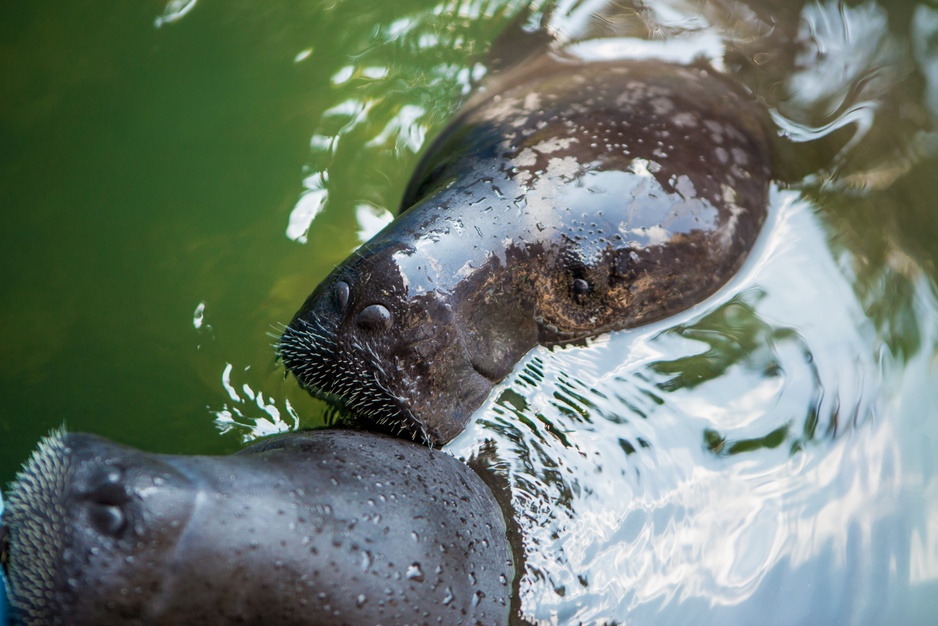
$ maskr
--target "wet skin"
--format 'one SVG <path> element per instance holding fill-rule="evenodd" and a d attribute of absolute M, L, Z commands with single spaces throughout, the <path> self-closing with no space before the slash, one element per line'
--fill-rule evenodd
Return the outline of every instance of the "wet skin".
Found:
<path fill-rule="evenodd" d="M 572 344 L 604 332 L 650 323 L 697 304 L 726 283 L 739 269 L 764 223 L 770 174 L 769 153 L 763 113 L 742 90 L 710 69 L 652 62 L 560 63 L 546 59 L 508 75 L 464 110 L 431 147 L 405 195 L 402 215 L 334 270 L 312 293 L 282 335 L 278 353 L 304 389 L 345 406 L 369 425 L 440 446 L 457 435 L 491 391 L 532 347 Z"/>
<path fill-rule="evenodd" d="M 486 485 L 468 467 L 446 454 L 384 435 L 346 431 L 322 431 L 281 436 L 256 444 L 231 457 L 186 457 L 150 454 L 86 434 L 55 435 L 44 441 L 13 485 L 1 525 L 14 624 L 73 625 L 249 624 L 266 625 L 335 624 L 507 624 L 513 569 L 502 513 Z"/>

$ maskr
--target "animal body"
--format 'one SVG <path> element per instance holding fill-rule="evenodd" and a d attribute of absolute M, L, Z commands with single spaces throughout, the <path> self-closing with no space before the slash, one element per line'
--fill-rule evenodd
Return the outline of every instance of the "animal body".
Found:
<path fill-rule="evenodd" d="M 278 436 L 227 457 L 153 455 L 91 435 L 57 433 L 45 439 L 13 483 L 0 528 L 14 625 L 202 625 L 477 624 L 507 624 L 513 569 L 502 513 L 489 488 L 466 465 L 443 453 L 384 435 L 344 431 L 319 431 Z"/>
<path fill-rule="evenodd" d="M 646 324 L 692 306 L 712 294 L 738 271 L 765 221 L 771 160 L 761 110 L 738 86 L 708 68 L 655 62 L 563 63 L 546 59 L 510 74 L 465 109 L 427 152 L 404 198 L 402 215 L 345 261 L 314 290 L 283 333 L 277 349 L 286 367 L 308 391 L 339 403 L 370 425 L 440 446 L 458 434 L 491 391 L 532 347 L 574 344 L 601 333 Z"/>

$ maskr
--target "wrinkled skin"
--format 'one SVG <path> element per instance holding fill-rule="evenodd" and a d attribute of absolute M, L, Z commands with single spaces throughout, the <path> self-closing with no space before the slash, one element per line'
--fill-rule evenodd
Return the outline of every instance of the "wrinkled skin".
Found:
<path fill-rule="evenodd" d="M 403 201 L 407 211 L 338 267 L 313 292 L 284 332 L 278 349 L 285 365 L 309 392 L 336 401 L 375 426 L 440 445 L 455 437 L 492 390 L 533 346 L 573 344 L 600 333 L 650 323 L 701 302 L 738 272 L 765 220 L 770 169 L 763 113 L 733 84 L 710 69 L 648 62 L 574 64 L 544 60 L 511 74 L 465 110 L 428 152 Z"/>
<path fill-rule="evenodd" d="M 383 435 L 341 430 L 281 435 L 229 457 L 186 457 L 150 454 L 86 434 L 57 434 L 46 439 L 14 482 L 1 523 L 14 624 L 70 625 L 204 625 L 251 624 L 270 626 L 321 624 L 507 624 L 513 568 L 503 516 L 490 490 L 469 468 L 448 455 Z"/>

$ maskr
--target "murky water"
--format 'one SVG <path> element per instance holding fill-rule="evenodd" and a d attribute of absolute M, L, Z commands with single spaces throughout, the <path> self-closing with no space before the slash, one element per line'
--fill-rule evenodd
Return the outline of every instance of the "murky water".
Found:
<path fill-rule="evenodd" d="M 262 434 L 330 422 L 328 407 L 305 396 L 272 360 L 271 325 L 287 321 L 316 282 L 391 217 L 420 149 L 486 75 L 551 38 L 573 54 L 590 58 L 704 58 L 736 77 L 764 100 L 779 127 L 783 179 L 773 191 L 769 221 L 745 267 L 730 284 L 699 306 L 661 323 L 598 338 L 585 347 L 534 351 L 447 449 L 465 459 L 491 448 L 510 487 L 527 559 L 520 586 L 524 617 L 546 623 L 930 624 L 938 611 L 938 392 L 937 212 L 938 10 L 924 2 L 799 3 L 659 2 L 651 8 L 619 2 L 563 2 L 524 14 L 522 2 L 177 2 L 132 5 L 107 3 L 2 9 L 0 128 L 0 200 L 7 226 L 1 231 L 0 382 L 0 480 L 7 483 L 41 434 L 62 423 L 152 450 L 188 453 L 227 452 Z"/>

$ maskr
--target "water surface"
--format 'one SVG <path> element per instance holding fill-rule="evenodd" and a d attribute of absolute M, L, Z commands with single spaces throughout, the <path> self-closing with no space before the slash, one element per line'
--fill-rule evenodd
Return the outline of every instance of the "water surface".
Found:
<path fill-rule="evenodd" d="M 421 149 L 487 76 L 543 45 L 585 58 L 703 58 L 739 79 L 764 101 L 779 129 L 780 180 L 772 194 L 769 221 L 745 267 L 730 284 L 702 304 L 662 323 L 600 337 L 585 347 L 533 351 L 447 450 L 466 459 L 494 449 L 497 471 L 508 479 L 527 558 L 519 589 L 525 618 L 546 623 L 927 624 L 938 611 L 938 414 L 935 275 L 938 196 L 935 121 L 938 116 L 938 10 L 924 2 L 684 3 L 563 2 L 525 7 L 523 2 L 218 2 L 12 4 L 1 9 L 0 200 L 6 225 L 0 232 L 0 393 L 0 481 L 7 484 L 40 436 L 62 423 L 153 451 L 224 454 L 271 432 L 329 424 L 336 418 L 325 404 L 307 397 L 274 361 L 270 336 L 332 267 L 391 218 Z"/>

